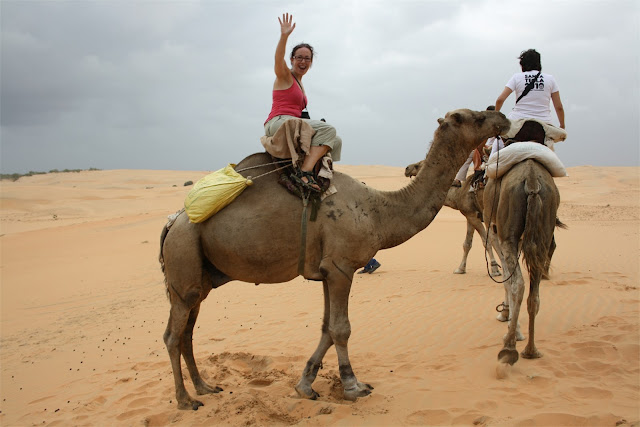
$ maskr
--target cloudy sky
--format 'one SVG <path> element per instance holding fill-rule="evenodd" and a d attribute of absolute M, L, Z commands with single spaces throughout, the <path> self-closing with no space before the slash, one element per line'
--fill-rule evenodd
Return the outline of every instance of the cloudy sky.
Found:
<path fill-rule="evenodd" d="M 263 149 L 259 141 L 271 104 L 274 50 L 279 36 L 278 16 L 285 12 L 293 13 L 296 28 L 289 40 L 289 48 L 303 40 L 316 48 L 315 63 L 304 79 L 311 116 L 332 122 L 343 139 L 342 164 L 405 166 L 423 158 L 440 116 L 455 108 L 484 109 L 494 101 L 512 74 L 519 71 L 517 55 L 530 47 L 541 51 L 543 71 L 555 75 L 566 112 L 568 139 L 555 147 L 564 165 L 639 166 L 640 1 L 634 0 L 502 1 L 498 0 L 442 1 L 412 0 L 219 1 L 87 0 L 19 1 L 1 0 L 1 106 L 1 171 L 5 173 L 81 168 L 135 169 L 214 170 Z M 512 94 L 502 110 L 508 114 L 516 98 Z"/>

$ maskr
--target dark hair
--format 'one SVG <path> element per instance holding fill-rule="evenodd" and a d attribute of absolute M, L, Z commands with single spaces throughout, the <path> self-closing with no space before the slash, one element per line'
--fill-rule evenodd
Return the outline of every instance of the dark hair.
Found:
<path fill-rule="evenodd" d="M 301 43 L 293 47 L 291 54 L 291 58 L 293 58 L 295 55 L 296 51 L 300 48 L 306 48 L 310 50 L 311 52 L 311 57 L 313 61 L 314 51 L 314 50 L 312 46 L 306 43 Z"/>
<path fill-rule="evenodd" d="M 530 49 L 528 50 L 522 51 L 519 57 L 521 68 L 523 72 L 535 70 L 540 71 L 542 70 L 541 63 L 541 57 L 539 53 L 534 49 Z"/>
<path fill-rule="evenodd" d="M 488 111 L 495 111 L 495 105 L 490 105 L 485 109 Z"/>

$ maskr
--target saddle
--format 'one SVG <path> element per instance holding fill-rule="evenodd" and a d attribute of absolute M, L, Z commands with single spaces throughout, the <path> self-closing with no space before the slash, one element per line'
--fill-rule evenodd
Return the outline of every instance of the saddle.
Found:
<path fill-rule="evenodd" d="M 311 209 L 310 221 L 315 221 L 320 204 L 322 199 L 322 195 L 328 190 L 331 185 L 331 180 L 318 174 L 322 159 L 314 166 L 313 176 L 321 190 L 320 192 L 311 190 L 308 186 L 303 184 L 298 177 L 299 175 L 299 169 L 291 164 L 284 168 L 280 169 L 278 180 L 277 182 L 287 190 L 291 194 L 305 202 L 311 202 L 312 210 Z M 282 159 L 272 156 L 273 162 L 277 163 L 288 159 Z"/>

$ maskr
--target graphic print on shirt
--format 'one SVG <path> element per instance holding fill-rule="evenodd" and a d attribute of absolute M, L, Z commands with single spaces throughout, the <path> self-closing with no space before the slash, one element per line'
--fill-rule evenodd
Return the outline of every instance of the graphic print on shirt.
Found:
<path fill-rule="evenodd" d="M 541 72 L 537 80 L 532 89 L 532 90 L 537 91 L 543 91 L 544 89 L 544 78 Z M 525 87 L 533 80 L 534 80 L 537 74 L 536 72 L 536 74 L 526 75 L 525 73 Z"/>

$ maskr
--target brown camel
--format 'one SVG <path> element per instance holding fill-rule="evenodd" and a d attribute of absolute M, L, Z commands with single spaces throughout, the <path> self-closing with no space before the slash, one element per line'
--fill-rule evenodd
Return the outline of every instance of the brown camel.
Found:
<path fill-rule="evenodd" d="M 543 355 L 536 348 L 534 339 L 535 319 L 540 306 L 539 293 L 539 285 L 542 278 L 548 273 L 552 256 L 555 249 L 554 231 L 556 226 L 565 227 L 557 218 L 557 212 L 560 202 L 559 192 L 551 175 L 547 169 L 535 160 L 527 159 L 513 167 L 499 179 L 489 179 L 485 188 L 484 201 L 484 223 L 489 224 L 488 239 L 492 244 L 497 238 L 498 252 L 501 259 L 505 280 L 505 310 L 501 313 L 504 318 L 509 320 L 508 331 L 504 338 L 504 346 L 498 356 L 499 363 L 498 375 L 502 377 L 504 366 L 513 365 L 519 358 L 516 348 L 516 340 L 524 340 L 519 327 L 518 319 L 524 292 L 524 281 L 519 263 L 519 248 L 522 253 L 528 269 L 530 280 L 530 287 L 527 305 L 529 316 L 529 340 L 521 356 L 527 358 L 538 358 Z"/>
<path fill-rule="evenodd" d="M 180 214 L 170 228 L 164 227 L 161 237 L 160 260 L 171 305 L 169 320 L 164 336 L 173 371 L 178 407 L 182 409 L 195 409 L 204 404 L 189 395 L 184 385 L 180 357 L 184 358 L 197 394 L 217 393 L 221 388 L 204 382 L 196 366 L 193 353 L 192 334 L 201 304 L 211 290 L 233 280 L 255 283 L 279 283 L 292 280 L 300 274 L 298 265 L 302 248 L 304 252 L 303 277 L 310 280 L 322 281 L 324 294 L 324 310 L 320 340 L 316 350 L 310 358 L 295 389 L 300 396 L 311 399 L 319 397 L 312 386 L 325 354 L 331 346 L 335 346 L 345 400 L 353 400 L 370 394 L 373 387 L 357 380 L 348 357 L 348 341 L 351 331 L 348 315 L 349 295 L 354 272 L 365 265 L 377 251 L 401 244 L 428 226 L 441 208 L 455 174 L 473 148 L 487 138 L 508 132 L 511 123 L 502 113 L 491 111 L 476 112 L 464 109 L 447 113 L 434 134 L 434 143 L 426 158 L 426 167 L 404 189 L 388 192 L 376 190 L 347 175 L 336 172 L 332 180 L 338 192 L 322 201 L 315 221 L 307 223 L 306 238 L 301 246 L 303 205 L 299 199 L 286 192 L 277 182 L 276 173 L 259 178 L 229 205 L 207 221 L 197 224 L 190 223 L 185 213 Z M 250 171 L 253 177 L 274 169 L 267 164 L 271 159 L 266 152 L 249 156 L 237 165 L 238 170 L 251 166 L 264 165 Z"/>
<path fill-rule="evenodd" d="M 471 184 L 473 176 L 470 176 L 463 182 L 461 187 L 450 187 L 443 205 L 459 211 L 467 219 L 467 230 L 463 246 L 463 256 L 459 266 L 454 272 L 454 274 L 465 274 L 467 258 L 472 245 L 473 240 L 474 230 L 480 235 L 484 247 L 486 247 L 486 231 L 482 220 L 483 204 L 483 197 L 484 189 L 480 188 L 470 192 Z M 424 160 L 408 165 L 405 169 L 405 177 L 415 177 L 425 161 Z M 487 250 L 491 265 L 489 274 L 492 276 L 500 276 L 500 271 L 499 266 L 495 259 L 492 249 Z"/>

